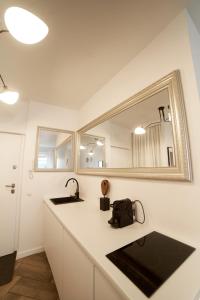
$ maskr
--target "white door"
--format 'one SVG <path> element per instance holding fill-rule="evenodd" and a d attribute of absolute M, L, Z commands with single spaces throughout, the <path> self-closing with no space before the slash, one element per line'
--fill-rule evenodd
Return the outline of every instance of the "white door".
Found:
<path fill-rule="evenodd" d="M 23 138 L 21 135 L 5 133 L 0 133 L 0 256 L 2 256 L 11 253 L 16 250 L 17 226 L 17 219 L 18 203 L 17 199 L 19 195 L 20 171 Z"/>

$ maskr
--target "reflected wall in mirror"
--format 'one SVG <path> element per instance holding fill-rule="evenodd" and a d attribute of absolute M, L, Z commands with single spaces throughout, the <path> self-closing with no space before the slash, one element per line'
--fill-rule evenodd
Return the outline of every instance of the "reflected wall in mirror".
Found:
<path fill-rule="evenodd" d="M 42 127 L 38 127 L 37 134 L 36 148 L 35 157 L 35 171 L 72 171 L 74 162 L 74 153 L 73 155 L 74 149 L 73 145 L 74 143 L 74 136 L 73 132 L 69 131 L 62 130 Z"/>
<path fill-rule="evenodd" d="M 78 158 L 77 171 L 81 174 L 93 174 L 145 178 L 187 180 L 191 180 L 191 166 L 188 135 L 187 130 L 186 119 L 179 72 L 175 71 L 144 90 L 138 94 L 132 97 L 78 131 Z"/>

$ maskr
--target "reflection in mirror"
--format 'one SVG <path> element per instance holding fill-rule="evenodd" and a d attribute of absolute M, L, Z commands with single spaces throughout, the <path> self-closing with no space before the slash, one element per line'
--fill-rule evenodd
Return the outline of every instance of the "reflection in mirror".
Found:
<path fill-rule="evenodd" d="M 150 167 L 175 167 L 175 162 L 173 136 L 172 121 L 168 89 L 163 89 L 162 91 L 156 94 L 128 109 L 108 120 L 96 126 L 80 136 L 80 147 L 81 151 L 80 158 L 80 164 L 81 168 L 127 168 Z"/>
<path fill-rule="evenodd" d="M 78 131 L 77 138 L 77 173 L 83 174 L 117 176 L 143 178 L 182 180 L 191 180 L 191 162 L 185 110 L 180 75 L 179 71 L 174 71 L 137 94 L 131 97 L 84 127 Z"/>
<path fill-rule="evenodd" d="M 58 170 L 56 171 L 63 170 L 69 170 L 69 171 L 73 169 L 73 133 L 69 131 L 60 130 L 41 127 L 38 127 L 37 142 L 36 148 L 35 165 L 35 170 L 45 171 L 52 170 Z"/>
<path fill-rule="evenodd" d="M 80 163 L 82 168 L 100 168 L 105 167 L 105 138 L 100 136 L 97 136 L 89 134 L 83 134 L 81 137 L 80 147 L 81 155 L 81 159 Z"/>
<path fill-rule="evenodd" d="M 131 136 L 132 136 L 132 160 L 133 167 L 174 167 L 175 163 L 173 135 L 172 121 L 169 98 L 168 90 L 165 89 L 160 92 L 152 96 L 146 101 L 141 102 L 135 106 L 135 110 L 130 110 L 124 118 L 127 122 L 125 120 L 124 125 L 128 124 L 127 125 L 132 128 Z M 132 122 L 129 122 L 131 118 Z"/>

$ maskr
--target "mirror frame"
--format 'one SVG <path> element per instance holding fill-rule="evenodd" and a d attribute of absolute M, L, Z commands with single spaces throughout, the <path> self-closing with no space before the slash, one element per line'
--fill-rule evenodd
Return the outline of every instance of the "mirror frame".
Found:
<path fill-rule="evenodd" d="M 37 126 L 36 143 L 35 147 L 34 166 L 34 172 L 73 172 L 75 168 L 75 154 L 74 156 L 75 150 L 75 133 L 72 131 L 60 129 L 50 128 L 49 127 Z M 71 134 L 72 146 L 72 165 L 73 167 L 69 169 L 63 168 L 64 169 L 48 168 L 47 169 L 39 168 L 37 166 L 37 161 L 39 149 L 39 134 L 41 130 L 51 131 L 55 132 L 59 132 L 69 134 Z"/>
<path fill-rule="evenodd" d="M 129 98 L 83 127 L 76 132 L 76 172 L 79 174 L 85 174 L 89 175 L 125 177 L 149 179 L 184 181 L 192 181 L 192 167 L 190 149 L 189 139 L 185 107 L 181 79 L 179 70 L 176 70 Z M 174 143 L 174 147 L 176 162 L 176 167 L 158 167 L 120 168 L 102 168 L 86 169 L 80 168 L 80 138 L 81 134 L 85 133 L 90 129 L 96 126 L 143 101 L 166 88 L 168 88 L 171 111 Z"/>

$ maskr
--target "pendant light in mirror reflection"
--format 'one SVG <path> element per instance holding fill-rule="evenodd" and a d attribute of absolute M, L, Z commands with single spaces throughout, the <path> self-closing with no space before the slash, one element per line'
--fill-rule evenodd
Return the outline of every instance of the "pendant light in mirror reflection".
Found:
<path fill-rule="evenodd" d="M 91 156 L 93 156 L 94 155 L 94 151 L 92 149 L 87 153 Z"/>
<path fill-rule="evenodd" d="M 162 106 L 158 107 L 159 114 L 160 118 L 161 119 L 155 122 L 153 122 L 145 126 L 139 126 L 134 129 L 134 134 L 137 135 L 142 135 L 146 133 L 146 129 L 148 129 L 150 127 L 156 126 L 162 123 L 163 122 L 171 122 L 172 120 L 171 116 L 170 107 L 171 106 L 167 105 L 167 118 L 166 115 L 165 110 L 165 106 Z"/>
<path fill-rule="evenodd" d="M 101 140 L 97 139 L 96 140 L 96 144 L 99 146 L 103 146 L 104 144 Z"/>
<path fill-rule="evenodd" d="M 39 18 L 30 12 L 22 8 L 18 7 L 10 7 L 5 11 L 4 18 L 6 26 L 11 35 L 18 41 L 25 44 L 34 44 L 39 42 L 44 39 L 47 35 L 49 30 L 47 25 Z M 5 33 L 5 30 L 1 31 Z"/>
<path fill-rule="evenodd" d="M 140 135 L 145 134 L 146 130 L 142 127 L 139 126 L 134 129 L 134 133 L 137 135 Z"/>
<path fill-rule="evenodd" d="M 102 147 L 100 146 L 104 146 L 104 142 L 100 139 L 98 138 L 94 138 L 94 142 L 91 143 L 91 142 L 86 145 L 80 145 L 80 150 L 84 150 L 90 145 L 95 145 L 95 141 L 96 143 L 96 145 Z"/>
<path fill-rule="evenodd" d="M 15 104 L 18 100 L 19 98 L 19 94 L 18 92 L 8 88 L 5 83 L 3 79 L 1 73 L 0 75 L 0 79 L 2 83 L 3 86 L 0 89 L 0 101 L 6 104 L 11 105 Z"/>
<path fill-rule="evenodd" d="M 80 145 L 80 150 L 85 150 L 86 148 L 86 146 Z"/>

